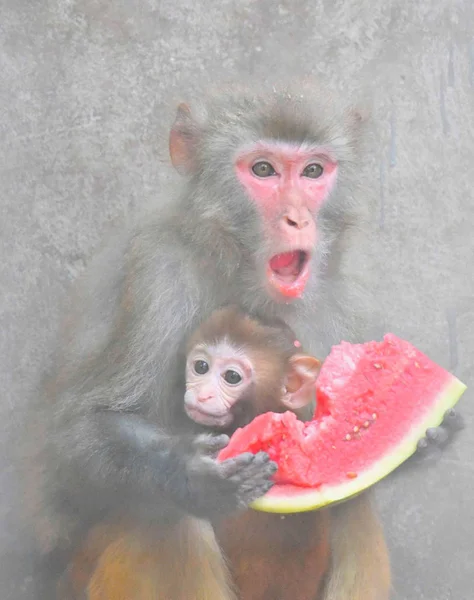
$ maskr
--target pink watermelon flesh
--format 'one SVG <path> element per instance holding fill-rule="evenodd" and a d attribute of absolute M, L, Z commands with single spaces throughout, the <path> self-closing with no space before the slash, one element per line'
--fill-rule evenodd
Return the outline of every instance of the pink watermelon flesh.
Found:
<path fill-rule="evenodd" d="M 350 344 L 345 342 L 333 347 L 323 366 L 317 382 L 317 407 L 313 421 L 303 423 L 292 413 L 266 413 L 255 418 L 250 424 L 234 433 L 227 447 L 220 452 L 219 460 L 230 458 L 244 452 L 266 451 L 279 466 L 274 478 L 276 485 L 263 497 L 252 504 L 253 508 L 269 512 L 298 512 L 313 509 L 336 502 L 357 494 L 387 475 L 414 453 L 418 440 L 424 436 L 426 429 L 440 424 L 447 409 L 454 406 L 466 388 L 457 378 L 435 363 L 409 343 L 391 334 L 386 334 L 382 342 L 373 341 L 363 344 Z"/>

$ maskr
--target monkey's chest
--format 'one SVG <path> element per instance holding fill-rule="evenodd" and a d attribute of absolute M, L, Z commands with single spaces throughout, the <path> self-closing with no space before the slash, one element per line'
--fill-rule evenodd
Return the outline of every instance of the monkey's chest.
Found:
<path fill-rule="evenodd" d="M 320 511 L 284 516 L 260 513 L 251 510 L 221 523 L 215 527 L 218 540 L 228 561 L 234 581 L 237 587 L 239 600 L 315 600 L 329 565 L 329 511 Z"/>

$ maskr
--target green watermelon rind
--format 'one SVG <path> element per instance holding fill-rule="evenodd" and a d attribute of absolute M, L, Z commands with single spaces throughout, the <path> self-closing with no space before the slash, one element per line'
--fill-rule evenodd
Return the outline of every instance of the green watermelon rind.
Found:
<path fill-rule="evenodd" d="M 296 486 L 288 486 L 290 490 L 288 496 L 280 495 L 272 495 L 271 491 L 251 504 L 251 508 L 261 512 L 285 514 L 312 511 L 333 504 L 339 503 L 345 500 L 358 495 L 384 478 L 393 471 L 415 453 L 418 441 L 424 436 L 427 429 L 439 426 L 443 421 L 445 412 L 456 405 L 467 386 L 451 374 L 451 380 L 444 385 L 428 413 L 409 430 L 402 441 L 392 450 L 356 478 L 336 485 L 322 485 L 316 489 L 300 488 L 301 493 Z"/>

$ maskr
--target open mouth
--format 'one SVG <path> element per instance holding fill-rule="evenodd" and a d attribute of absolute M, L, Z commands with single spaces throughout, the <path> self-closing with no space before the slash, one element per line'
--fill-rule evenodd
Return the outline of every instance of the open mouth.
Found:
<path fill-rule="evenodd" d="M 308 252 L 303 250 L 296 250 L 288 252 L 280 253 L 271 258 L 268 265 L 268 271 L 269 283 L 278 289 L 283 296 L 292 297 L 300 297 L 304 290 L 309 276 L 309 262 L 310 256 Z"/>

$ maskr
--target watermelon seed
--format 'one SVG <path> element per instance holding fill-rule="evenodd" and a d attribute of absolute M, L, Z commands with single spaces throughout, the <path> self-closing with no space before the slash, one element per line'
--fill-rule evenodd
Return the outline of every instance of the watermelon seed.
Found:
<path fill-rule="evenodd" d="M 375 413 L 372 414 L 372 419 L 375 420 L 377 419 L 377 414 Z"/>
<path fill-rule="evenodd" d="M 381 369 L 382 367 L 383 366 L 379 363 L 374 363 L 373 367 L 374 366 L 377 369 Z"/>
<path fill-rule="evenodd" d="M 352 479 L 357 478 L 357 473 L 353 472 L 349 472 L 346 474 L 348 478 Z"/>
<path fill-rule="evenodd" d="M 334 445 L 332 445 L 332 449 L 336 449 L 336 446 Z"/>
<path fill-rule="evenodd" d="M 350 434 L 348 434 L 345 436 L 345 440 L 347 441 L 350 441 L 352 438 Z"/>
<path fill-rule="evenodd" d="M 414 365 L 415 365 L 416 368 L 420 368 L 420 364 L 419 363 L 415 361 Z"/>
<path fill-rule="evenodd" d="M 368 428 L 370 425 L 369 421 L 365 421 L 363 425 L 364 428 Z"/>
<path fill-rule="evenodd" d="M 358 426 L 354 426 L 353 431 L 354 433 L 358 433 L 359 432 L 359 428 Z"/>

